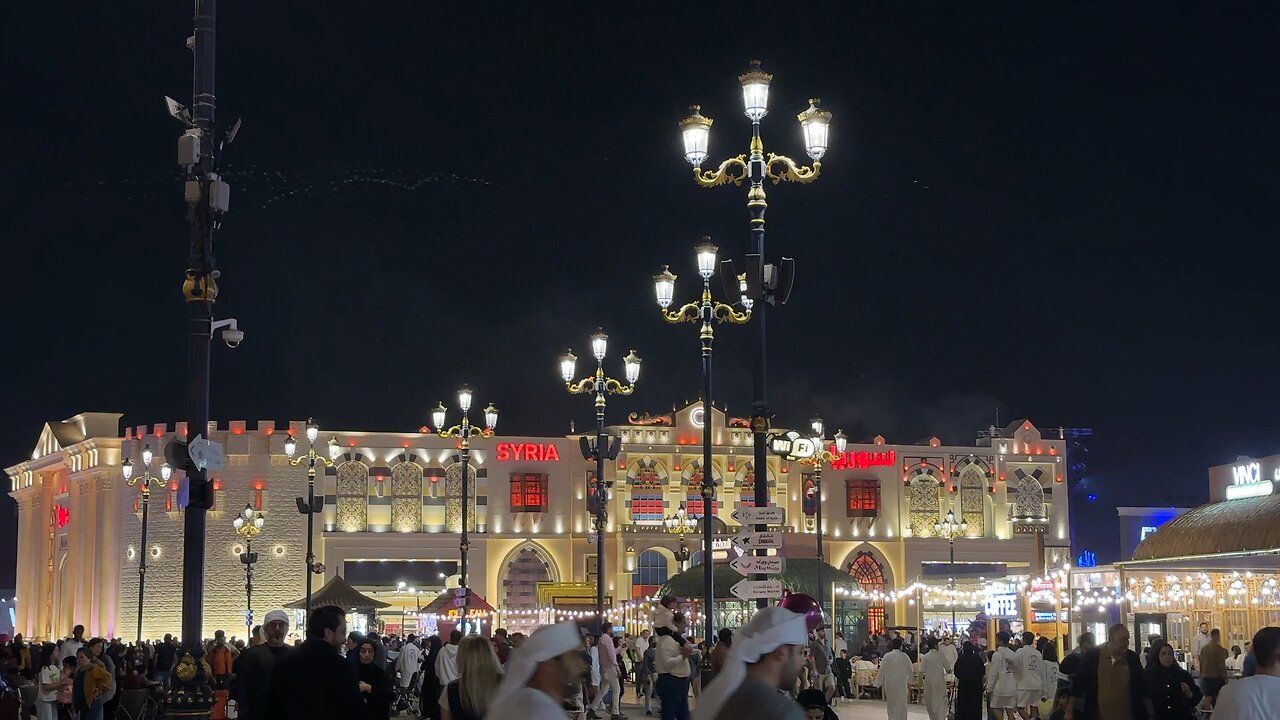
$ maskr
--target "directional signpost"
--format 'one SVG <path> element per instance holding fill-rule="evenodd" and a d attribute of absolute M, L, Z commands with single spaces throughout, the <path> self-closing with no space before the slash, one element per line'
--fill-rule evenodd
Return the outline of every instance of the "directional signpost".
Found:
<path fill-rule="evenodd" d="M 730 588 L 730 593 L 741 600 L 766 599 L 778 598 L 782 595 L 783 587 L 781 580 L 747 580 L 743 579 Z"/>
<path fill-rule="evenodd" d="M 731 513 L 731 518 L 743 526 L 760 524 L 777 526 L 785 523 L 785 509 L 778 506 L 768 506 L 764 507 L 742 507 L 735 510 Z"/>
<path fill-rule="evenodd" d="M 734 558 L 729 564 L 732 569 L 745 576 L 777 575 L 785 572 L 785 559 L 779 556 L 753 555 L 749 554 Z M 781 597 L 783 590 L 782 580 L 776 579 L 741 580 L 730 588 L 730 593 L 740 600 L 777 599 Z M 741 507 L 731 513 L 732 519 L 744 526 L 763 525 L 777 526 L 785 523 L 785 510 L 781 507 L 771 505 L 760 507 Z M 783 548 L 784 535 L 778 531 L 742 532 L 733 537 L 733 545 L 744 551 L 771 549 L 779 550 Z"/>
<path fill-rule="evenodd" d="M 733 544 L 744 550 L 765 549 L 781 549 L 783 545 L 783 533 L 774 531 L 754 533 L 740 533 L 733 537 Z"/>
<path fill-rule="evenodd" d="M 224 450 L 222 445 L 216 442 L 204 439 L 201 435 L 197 435 L 189 444 L 188 453 L 196 467 L 206 470 L 221 470 L 224 465 Z"/>
<path fill-rule="evenodd" d="M 745 576 L 755 573 L 772 575 L 784 573 L 785 569 L 785 558 L 777 556 L 757 556 L 745 555 L 732 559 L 729 564 L 732 569 Z"/>

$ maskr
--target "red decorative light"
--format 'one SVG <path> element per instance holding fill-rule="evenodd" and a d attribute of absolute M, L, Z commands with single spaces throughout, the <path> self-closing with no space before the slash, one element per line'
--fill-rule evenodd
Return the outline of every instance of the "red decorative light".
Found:
<path fill-rule="evenodd" d="M 274 435 L 275 429 L 273 426 L 267 426 L 263 431 L 265 435 L 270 436 Z"/>
<path fill-rule="evenodd" d="M 421 426 L 418 430 L 418 433 L 423 434 L 428 434 L 430 431 L 429 427 L 424 425 L 425 426 Z"/>
<path fill-rule="evenodd" d="M 60 529 L 66 527 L 69 522 L 69 510 L 65 506 L 59 505 L 54 506 L 54 520 L 56 528 Z"/>
<path fill-rule="evenodd" d="M 243 427 L 236 427 L 232 429 L 232 433 L 235 435 L 242 435 L 244 431 Z"/>
<path fill-rule="evenodd" d="M 259 491 L 264 489 L 265 485 L 262 480 L 254 480 L 251 484 L 252 489 Z"/>
<path fill-rule="evenodd" d="M 829 450 L 835 457 L 831 464 L 832 469 L 838 470 L 845 469 L 865 469 L 875 466 L 892 466 L 896 464 L 896 451 L 847 451 L 843 453 L 838 453 L 836 446 L 832 445 Z"/>
<path fill-rule="evenodd" d="M 219 479 L 215 479 L 211 482 L 213 491 L 218 491 L 222 490 L 222 481 Z"/>
<path fill-rule="evenodd" d="M 501 462 L 512 461 L 529 461 L 546 462 L 559 461 L 560 457 L 556 445 L 549 443 L 497 443 L 496 448 L 496 459 Z"/>

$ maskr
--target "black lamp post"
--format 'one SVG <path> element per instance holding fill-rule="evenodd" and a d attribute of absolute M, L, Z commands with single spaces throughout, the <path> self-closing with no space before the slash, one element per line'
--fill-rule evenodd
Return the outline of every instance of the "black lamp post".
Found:
<path fill-rule="evenodd" d="M 460 467 L 461 497 L 460 576 L 459 583 L 463 601 L 460 610 L 461 623 L 466 623 L 469 630 L 471 626 L 467 619 L 470 597 L 468 582 L 468 558 L 469 544 L 468 533 L 469 497 L 468 478 L 470 443 L 471 437 L 477 434 L 486 438 L 493 437 L 499 410 L 491 403 L 484 408 L 485 428 L 477 428 L 470 423 L 468 414 L 472 404 L 472 390 L 465 384 L 457 393 L 458 406 L 462 414 L 461 423 L 445 429 L 447 408 L 440 402 L 432 412 L 432 419 L 438 435 L 443 438 L 458 438 L 461 442 Z"/>
<path fill-rule="evenodd" d="M 319 426 L 309 417 L 305 430 L 308 446 L 307 454 L 296 457 L 297 443 L 293 435 L 289 435 L 285 442 L 284 450 L 291 466 L 296 466 L 305 460 L 307 464 L 308 494 L 305 501 L 301 498 L 295 498 L 299 512 L 307 516 L 306 562 L 305 581 L 305 608 L 304 617 L 309 617 L 311 607 L 313 576 L 317 571 L 313 547 L 314 533 L 314 517 L 323 510 L 323 498 L 318 506 L 315 499 L 315 485 L 317 460 L 323 467 L 332 467 L 340 454 L 341 449 L 335 438 L 331 437 L 327 444 L 328 452 L 327 458 L 316 453 L 315 443 L 319 435 Z"/>
<path fill-rule="evenodd" d="M 145 445 L 142 452 L 143 474 L 139 477 L 133 478 L 133 464 L 131 459 L 127 458 L 122 461 L 121 469 L 126 485 L 139 485 L 141 510 L 141 533 L 138 570 L 139 580 L 135 643 L 140 645 L 142 637 L 143 611 L 145 600 L 145 576 L 146 570 L 149 505 L 152 483 L 163 488 L 168 482 L 172 474 L 172 467 L 166 462 L 161 465 L 159 479 L 150 473 L 153 456 L 150 446 Z"/>
<path fill-rule="evenodd" d="M 584 459 L 594 459 L 596 466 L 596 483 L 594 516 L 597 550 L 596 591 L 597 632 L 603 633 L 605 624 L 605 565 L 604 534 L 607 517 L 608 490 L 611 485 L 605 478 L 605 460 L 617 459 L 618 447 L 605 432 L 606 394 L 631 395 L 639 376 L 641 360 L 632 349 L 623 359 L 626 384 L 606 376 L 603 370 L 603 360 L 607 353 L 608 335 L 599 327 L 591 337 L 592 353 L 597 362 L 597 368 L 592 375 L 576 380 L 576 358 L 570 349 L 560 358 L 561 377 L 569 394 L 593 394 L 596 413 L 596 439 L 593 447 L 583 447 Z"/>
<path fill-rule="evenodd" d="M 934 527 L 937 534 L 947 538 L 949 542 L 949 584 L 951 611 L 951 633 L 958 638 L 958 632 L 956 626 L 956 610 L 955 606 L 956 596 L 955 557 L 955 539 L 967 535 L 968 528 L 967 521 L 962 519 L 957 523 L 953 510 L 948 510 L 944 519 L 936 523 Z"/>
<path fill-rule="evenodd" d="M 800 459 L 799 462 L 811 465 L 813 470 L 815 501 L 816 545 L 818 562 L 817 601 L 821 609 L 824 605 L 825 590 L 824 579 L 825 559 L 822 514 L 823 501 L 822 494 L 822 473 L 824 465 L 831 462 L 844 452 L 847 446 L 847 435 L 840 429 L 835 435 L 836 451 L 835 455 L 827 448 L 824 434 L 825 426 L 821 417 L 815 416 L 810 421 L 813 445 L 816 453 L 811 457 Z M 834 598 L 832 598 L 832 612 L 829 617 L 834 618 Z M 824 643 L 829 642 L 829 637 Z"/>
<path fill-rule="evenodd" d="M 794 275 L 794 262 L 784 257 L 777 266 L 764 263 L 766 195 L 763 184 L 766 176 L 776 184 L 784 180 L 799 183 L 813 182 L 820 174 L 822 158 L 826 151 L 831 113 L 820 109 L 818 99 L 811 99 L 809 108 L 797 116 L 803 132 L 806 152 L 813 161 L 812 167 L 797 166 L 791 158 L 770 153 L 765 156 L 760 131 L 761 121 L 767 113 L 769 86 L 773 75 L 762 72 L 759 61 L 753 61 L 748 72 L 738 77 L 743 90 L 744 110 L 753 125 L 748 154 L 734 156 L 723 161 L 716 170 L 702 171 L 701 166 L 707 159 L 712 119 L 701 115 L 699 106 L 692 106 L 693 114 L 679 122 L 686 157 L 692 166 L 695 182 L 703 188 L 731 183 L 740 186 L 745 179 L 749 182 L 747 205 L 750 215 L 750 250 L 746 259 L 744 299 L 752 302 L 756 313 L 753 397 L 751 424 L 754 440 L 753 457 L 757 475 L 766 475 L 770 422 L 766 392 L 766 305 L 787 303 Z M 768 502 L 767 483 L 756 482 L 755 505 L 763 508 Z M 725 281 L 738 277 L 730 261 L 726 261 Z M 755 531 L 767 531 L 767 525 L 756 525 Z M 757 607 L 765 607 L 769 601 L 760 599 Z M 728 170 L 737 167 L 736 175 Z"/>
<path fill-rule="evenodd" d="M 246 599 L 247 603 L 245 617 L 247 635 L 252 635 L 253 616 L 252 603 L 252 568 L 258 559 L 257 553 L 252 551 L 252 542 L 254 537 L 261 533 L 264 522 L 264 517 L 260 512 L 255 513 L 251 505 L 246 504 L 245 508 L 233 519 L 233 525 L 237 534 L 245 540 L 245 550 L 239 554 L 239 560 L 245 567 L 246 587 Z"/>

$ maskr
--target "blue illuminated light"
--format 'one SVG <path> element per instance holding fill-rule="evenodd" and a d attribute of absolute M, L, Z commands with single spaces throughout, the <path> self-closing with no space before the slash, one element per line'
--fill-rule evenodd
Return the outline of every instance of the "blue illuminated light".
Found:
<path fill-rule="evenodd" d="M 1096 554 L 1092 551 L 1088 550 L 1084 550 L 1078 558 L 1077 561 L 1077 566 L 1082 568 L 1089 567 L 1097 567 L 1097 561 Z"/>

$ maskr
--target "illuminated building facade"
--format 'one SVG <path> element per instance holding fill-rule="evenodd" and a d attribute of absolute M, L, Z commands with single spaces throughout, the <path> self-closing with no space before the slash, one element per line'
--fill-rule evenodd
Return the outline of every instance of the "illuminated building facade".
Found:
<path fill-rule="evenodd" d="M 764 475 L 772 502 L 786 509 L 784 556 L 814 557 L 816 502 L 824 502 L 825 557 L 870 590 L 948 577 L 948 540 L 935 536 L 935 524 L 949 509 L 967 522 L 967 535 L 956 542 L 956 562 L 992 573 L 1030 574 L 1068 560 L 1068 513 L 1061 437 L 1023 421 L 986 433 L 975 445 L 947 446 L 934 438 L 919 444 L 851 443 L 823 476 L 823 498 L 816 498 L 809 467 L 772 457 Z M 139 489 L 124 484 L 119 465 L 148 445 L 162 459 L 165 444 L 189 434 L 182 423 L 119 428 L 119 414 L 89 413 L 45 425 L 31 458 L 6 469 L 20 512 L 16 628 L 32 639 L 64 635 L 79 623 L 92 635 L 133 637 L 140 553 L 148 553 L 143 635 L 151 638 L 179 629 L 184 476 L 176 471 L 165 488 L 152 490 L 147 548 L 140 547 Z M 394 606 L 381 614 L 391 631 L 416 629 L 413 611 L 455 583 L 463 502 L 456 443 L 425 432 L 387 433 L 323 429 L 319 441 L 335 438 L 342 452 L 316 485 L 325 502 L 317 523 L 317 555 L 328 580 L 335 574 Z M 577 437 L 496 437 L 471 440 L 470 571 L 471 589 L 504 614 L 493 620 L 516 630 L 540 622 L 539 609 L 589 610 L 594 606 L 596 562 L 591 513 L 595 495 L 593 462 L 582 459 Z M 711 509 L 719 556 L 731 554 L 732 511 L 754 501 L 752 435 L 745 421 L 695 404 L 666 415 L 637 417 L 609 430 L 622 440 L 622 452 L 608 469 L 605 584 L 609 607 L 651 594 L 677 571 L 682 540 L 663 523 L 683 504 L 688 515 L 702 517 L 700 440 L 704 424 L 712 427 L 717 495 Z M 254 608 L 257 614 L 303 597 L 306 524 L 294 501 L 306 495 L 306 469 L 288 465 L 283 447 L 287 435 L 303 436 L 304 422 L 232 421 L 203 433 L 225 447 L 225 466 L 210 473 L 215 495 L 206 548 L 205 636 L 220 628 L 231 634 L 244 625 L 243 576 L 232 518 L 248 503 L 266 517 L 256 549 Z M 917 620 L 902 600 L 867 610 L 871 627 Z M 700 564 L 699 538 L 695 532 L 683 538 L 691 566 Z"/>

